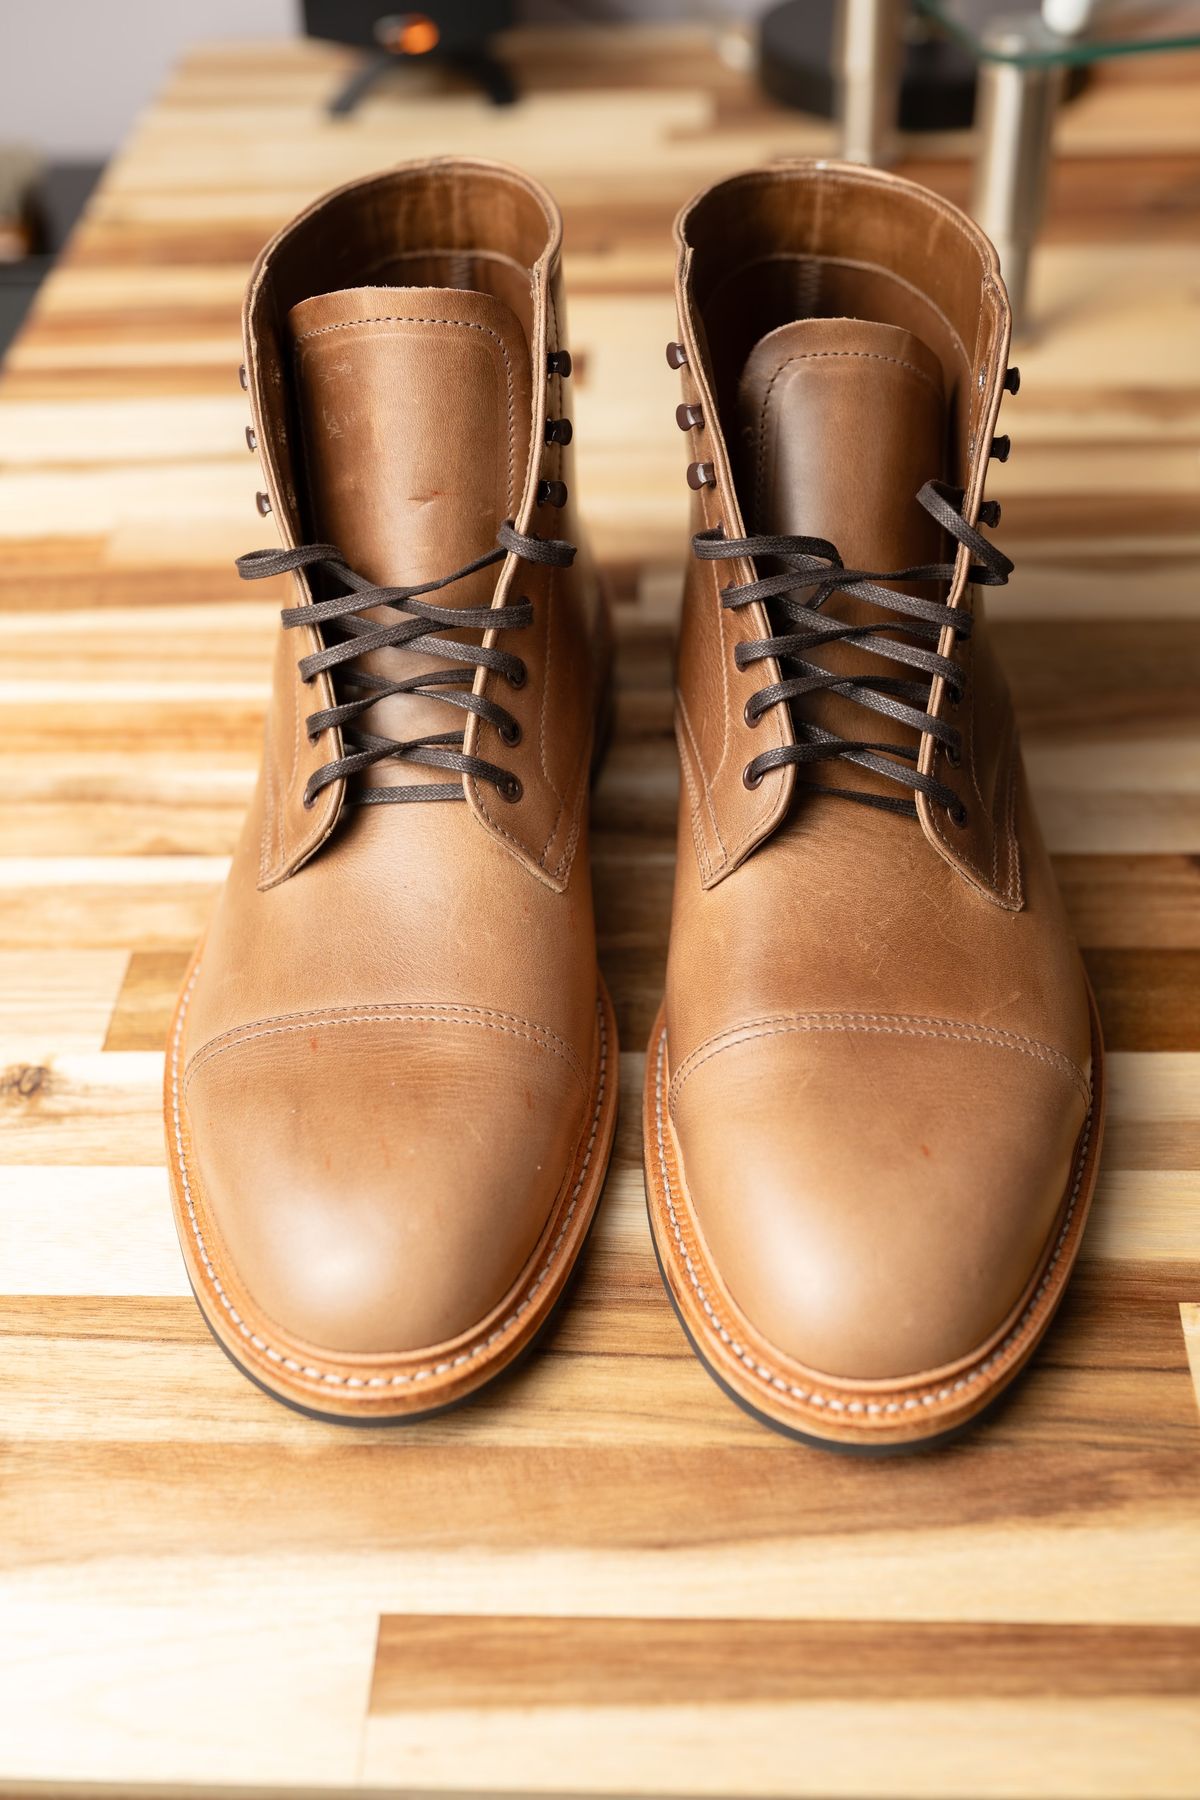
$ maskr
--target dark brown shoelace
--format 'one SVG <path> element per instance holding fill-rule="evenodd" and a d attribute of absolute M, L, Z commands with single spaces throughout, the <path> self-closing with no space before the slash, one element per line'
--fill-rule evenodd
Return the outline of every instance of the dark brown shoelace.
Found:
<path fill-rule="evenodd" d="M 746 722 L 753 724 L 773 705 L 790 704 L 797 742 L 762 752 L 745 767 L 745 785 L 756 788 L 770 768 L 846 760 L 893 780 L 945 809 L 959 825 L 966 823 L 966 811 L 953 789 L 916 768 L 920 745 L 843 738 L 803 718 L 800 704 L 810 693 L 833 692 L 936 739 L 953 765 L 961 759 L 961 732 L 951 724 L 928 713 L 935 678 L 944 679 L 952 707 L 961 701 L 965 672 L 954 659 L 936 652 L 941 633 L 948 628 L 959 642 L 969 637 L 973 620 L 965 610 L 896 590 L 882 583 L 953 583 L 955 563 L 938 563 L 885 572 L 846 568 L 834 544 L 820 538 L 764 535 L 728 540 L 720 526 L 693 537 L 694 554 L 707 561 L 747 558 L 777 567 L 777 571 L 722 590 L 722 606 L 735 611 L 757 600 L 769 604 L 791 629 L 737 645 L 735 659 L 739 670 L 771 657 L 798 672 L 759 690 L 745 705 Z M 974 557 L 967 580 L 980 585 L 1004 585 L 1014 565 L 962 517 L 963 492 L 939 481 L 928 481 L 916 496 L 920 504 Z M 807 658 L 823 644 L 851 641 L 864 651 L 919 672 L 922 679 L 862 674 L 836 674 Z M 837 593 L 860 599 L 894 617 L 851 626 L 821 612 Z M 814 789 L 916 818 L 916 801 L 813 783 Z"/>
<path fill-rule="evenodd" d="M 504 677 L 513 688 L 523 687 L 527 670 L 521 658 L 499 648 L 438 637 L 438 629 L 462 629 L 487 633 L 525 628 L 533 621 L 532 603 L 524 597 L 499 608 L 438 606 L 422 598 L 513 555 L 527 563 L 569 567 L 576 551 L 568 541 L 521 534 L 507 521 L 498 528 L 496 548 L 440 579 L 413 586 L 377 586 L 353 570 L 333 544 L 256 551 L 236 560 L 242 579 L 253 580 L 316 567 L 345 592 L 337 596 L 281 610 L 283 627 L 319 626 L 325 647 L 299 660 L 299 670 L 306 683 L 324 671 L 335 671 L 338 704 L 307 716 L 310 742 L 337 727 L 353 751 L 317 768 L 305 788 L 304 805 L 311 806 L 320 790 L 384 760 L 408 761 L 489 782 L 510 802 L 521 798 L 519 777 L 486 759 L 464 752 L 464 733 L 451 731 L 401 740 L 371 733 L 354 723 L 374 704 L 393 695 L 416 693 L 485 719 L 509 745 L 520 741 L 520 725 L 504 707 L 471 691 L 475 670 L 483 667 Z M 387 648 L 413 648 L 418 642 L 453 664 L 394 681 L 353 665 L 357 658 Z M 359 787 L 349 796 L 365 804 L 464 800 L 462 781 L 391 787 Z M 361 615 L 383 606 L 397 617 L 385 623 Z"/>

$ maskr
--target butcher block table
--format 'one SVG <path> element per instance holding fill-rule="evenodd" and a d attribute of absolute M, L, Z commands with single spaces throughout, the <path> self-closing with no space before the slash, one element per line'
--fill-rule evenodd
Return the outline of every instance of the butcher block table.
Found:
<path fill-rule="evenodd" d="M 1200 58 L 1106 66 L 1064 115 L 1046 226 L 1037 254 L 1020 397 L 1004 406 L 1015 453 L 992 477 L 1017 575 L 992 608 L 1047 835 L 1104 1014 L 1112 1093 L 1103 1177 L 1071 1294 L 1028 1378 L 988 1423 L 948 1450 L 901 1460 L 853 1462 L 774 1438 L 726 1401 L 689 1353 L 656 1277 L 643 1203 L 639 1111 L 643 1054 L 663 976 L 675 830 L 670 658 L 686 544 L 684 458 L 662 346 L 673 333 L 671 217 L 696 187 L 759 160 L 832 148 L 829 126 L 766 104 L 701 30 L 539 32 L 509 46 L 524 102 L 503 112 L 432 71 L 388 79 L 348 122 L 324 114 L 354 59 L 314 44 L 198 46 L 136 127 L 6 362 L 0 400 L 0 1788 L 15 1792 L 346 1792 L 709 1795 L 1195 1796 L 1200 1765 Z M 420 1426 L 348 1432 L 294 1415 L 249 1386 L 212 1344 L 187 1290 L 168 1207 L 159 1093 L 168 1009 L 223 874 L 254 776 L 281 587 L 246 590 L 232 558 L 267 542 L 237 377 L 239 300 L 251 258 L 279 225 L 323 189 L 410 155 L 452 151 L 502 156 L 548 181 L 564 207 L 581 504 L 618 605 L 619 727 L 596 795 L 596 883 L 603 965 L 619 1012 L 623 1110 L 617 1150 L 581 1282 L 541 1353 L 473 1406 Z M 909 140 L 901 167 L 961 202 L 970 188 L 968 139 Z"/>

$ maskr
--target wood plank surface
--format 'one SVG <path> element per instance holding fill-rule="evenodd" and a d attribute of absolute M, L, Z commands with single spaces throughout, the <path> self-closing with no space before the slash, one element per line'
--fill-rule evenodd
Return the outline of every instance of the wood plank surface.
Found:
<path fill-rule="evenodd" d="M 196 47 L 110 169 L 0 376 L 0 1469 L 0 1792 L 257 1793 L 1195 1796 L 1200 1780 L 1200 59 L 1153 57 L 1101 68 L 1064 116 L 1011 430 L 1014 458 L 993 473 L 1018 574 L 992 608 L 1047 837 L 1098 994 L 1111 1050 L 1111 1130 L 1092 1224 L 1068 1299 L 1030 1377 L 982 1430 L 937 1455 L 866 1465 L 785 1444 L 730 1407 L 689 1354 L 659 1287 L 643 1212 L 638 1104 L 644 1046 L 662 985 L 677 785 L 669 684 L 687 514 L 671 372 L 671 217 L 692 190 L 758 159 L 833 148 L 829 126 L 764 102 L 700 29 L 612 29 L 522 33 L 510 45 L 525 100 L 504 114 L 432 71 L 385 82 L 348 124 L 322 113 L 352 59 L 312 43 Z M 573 1300 L 535 1359 L 472 1408 L 399 1432 L 324 1428 L 269 1402 L 218 1354 L 189 1296 L 169 1217 L 159 1106 L 163 1034 L 183 967 L 223 876 L 254 775 L 279 590 L 245 595 L 231 559 L 264 539 L 236 377 L 240 290 L 262 240 L 323 188 L 410 155 L 456 151 L 503 156 L 547 179 L 564 207 L 579 482 L 585 516 L 618 604 L 619 727 L 595 799 L 595 876 L 602 956 L 622 1030 L 622 1125 L 597 1228 Z M 969 193 L 969 137 L 911 139 L 902 168 L 961 202 Z"/>

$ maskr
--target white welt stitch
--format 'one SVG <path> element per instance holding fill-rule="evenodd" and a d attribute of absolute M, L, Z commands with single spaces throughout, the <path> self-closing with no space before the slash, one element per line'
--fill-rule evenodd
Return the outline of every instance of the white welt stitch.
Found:
<path fill-rule="evenodd" d="M 1080 1142 L 1075 1178 L 1064 1220 L 1039 1285 L 1011 1331 L 977 1365 L 956 1379 L 952 1388 L 930 1387 L 918 1397 L 921 1405 L 930 1405 L 968 1387 L 983 1377 L 1025 1333 L 1046 1294 L 1051 1275 L 1060 1258 L 1077 1207 L 1079 1192 L 1086 1166 L 1094 1109 L 1090 1102 Z M 666 1159 L 664 1135 L 663 1080 L 666 1049 L 666 1027 L 659 1035 L 655 1078 L 657 1155 L 672 1235 L 684 1256 L 690 1282 L 698 1296 L 705 1294 L 690 1258 L 685 1252 Z M 758 1365 L 732 1337 L 706 1299 L 703 1304 L 712 1329 L 755 1374 L 773 1388 L 788 1386 L 774 1371 Z M 817 1407 L 845 1410 L 844 1403 L 839 1397 L 790 1387 L 791 1394 Z M 906 1410 L 916 1407 L 919 1400 L 909 1397 L 902 1402 Z M 886 1411 L 896 1411 L 895 1402 L 886 1405 Z"/>
<path fill-rule="evenodd" d="M 234 1311 L 217 1277 L 197 1219 L 182 1137 L 179 1082 L 181 1041 L 186 1015 L 201 965 L 199 959 L 185 987 L 172 1037 L 171 1048 L 172 1107 L 176 1155 L 190 1228 L 194 1237 L 205 1274 L 227 1311 Z M 607 1029 L 603 1001 L 598 999 L 599 1059 L 596 1101 L 580 1171 L 559 1230 L 530 1289 L 530 1296 L 543 1285 L 558 1255 L 577 1207 L 594 1151 L 606 1090 L 607 1068 Z M 266 1357 L 312 1379 L 339 1385 L 362 1385 L 351 1378 L 295 1362 L 262 1343 Z M 525 1309 L 524 1304 L 486 1338 L 478 1341 L 456 1358 L 454 1366 L 474 1356 L 515 1327 Z M 371 1380 L 368 1385 L 375 1388 L 385 1379 L 390 1386 L 423 1379 L 453 1365 L 445 1364 Z M 260 1341 L 254 1337 L 249 1339 L 257 1346 Z"/>

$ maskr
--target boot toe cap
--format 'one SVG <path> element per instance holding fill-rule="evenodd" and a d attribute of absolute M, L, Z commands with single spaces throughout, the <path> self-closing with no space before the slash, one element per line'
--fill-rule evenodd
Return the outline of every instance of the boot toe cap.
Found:
<path fill-rule="evenodd" d="M 570 1166 L 587 1104 L 580 1072 L 547 1035 L 462 1019 L 383 1018 L 318 1022 L 300 1029 L 246 1036 L 196 1057 L 185 1087 L 185 1112 L 193 1173 L 214 1266 L 232 1272 L 260 1331 L 337 1355 L 391 1355 L 438 1346 L 472 1330 L 503 1300 L 533 1255 Z"/>
<path fill-rule="evenodd" d="M 977 1352 L 1007 1319 L 1040 1265 L 1066 1196 L 1075 1147 L 1087 1110 L 1086 1078 L 1064 1058 L 1028 1040 L 966 1026 L 959 1036 L 914 1024 L 894 1029 L 783 1029 L 739 1039 L 693 1067 L 673 1094 L 673 1116 L 690 1198 L 712 1262 L 735 1303 L 760 1335 L 807 1369 L 850 1380 L 901 1380 L 950 1367 Z"/>

